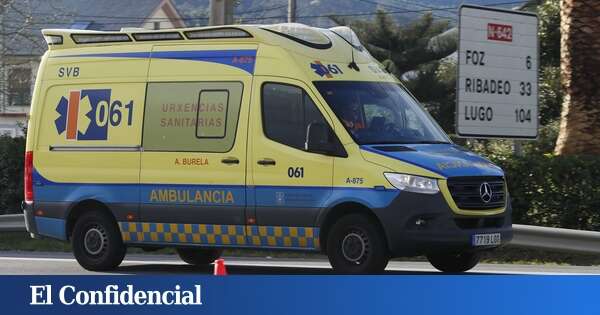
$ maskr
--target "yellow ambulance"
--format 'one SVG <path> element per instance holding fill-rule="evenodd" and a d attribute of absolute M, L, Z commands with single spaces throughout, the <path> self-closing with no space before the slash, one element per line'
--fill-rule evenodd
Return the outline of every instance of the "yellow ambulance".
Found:
<path fill-rule="evenodd" d="M 42 31 L 48 45 L 37 76 L 27 133 L 24 212 L 31 237 L 48 237 L 71 242 L 76 259 L 87 270 L 109 270 L 119 266 L 128 247 L 154 248 L 175 247 L 183 261 L 195 265 L 208 265 L 227 248 L 302 250 L 325 253 L 337 273 L 372 273 L 382 271 L 393 257 L 426 255 L 435 268 L 448 272 L 463 272 L 477 265 L 481 252 L 501 246 L 512 238 L 511 209 L 503 171 L 487 160 L 453 143 L 406 89 L 373 59 L 350 28 L 320 29 L 296 24 L 209 27 L 154 31 L 131 29 L 113 32 L 50 29 Z"/>

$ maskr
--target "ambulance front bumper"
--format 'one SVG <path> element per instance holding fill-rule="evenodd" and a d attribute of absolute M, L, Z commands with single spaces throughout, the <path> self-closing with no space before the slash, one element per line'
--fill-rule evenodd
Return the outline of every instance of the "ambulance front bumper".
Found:
<path fill-rule="evenodd" d="M 471 252 L 489 250 L 504 245 L 510 241 L 513 237 L 511 216 L 512 208 L 508 202 L 504 213 L 493 215 L 478 215 L 477 211 L 473 211 L 474 215 L 457 215 L 449 207 L 441 193 L 430 195 L 407 192 L 401 192 L 389 206 L 381 209 L 374 209 L 383 226 L 385 231 L 389 249 L 393 257 L 424 255 L 431 253 L 452 252 Z M 493 245 L 475 246 L 473 240 L 475 235 L 493 235 L 497 237 L 499 233 L 500 242 Z"/>

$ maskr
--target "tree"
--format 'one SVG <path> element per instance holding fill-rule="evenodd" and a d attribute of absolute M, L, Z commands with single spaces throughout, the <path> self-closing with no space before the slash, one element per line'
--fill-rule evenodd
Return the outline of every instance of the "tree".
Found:
<path fill-rule="evenodd" d="M 591 154 L 596 155 L 600 154 L 600 58 L 597 51 L 600 46 L 600 2 L 596 0 L 561 0 L 561 59 L 562 81 L 565 93 L 561 118 L 560 131 L 555 150 L 555 154 L 574 155 Z"/>
<path fill-rule="evenodd" d="M 384 11 L 379 10 L 374 20 L 349 20 L 332 17 L 338 24 L 348 25 L 355 30 L 361 41 L 373 56 L 384 64 L 399 77 L 408 71 L 415 70 L 421 65 L 447 56 L 456 50 L 457 45 L 456 40 L 443 40 L 435 41 L 436 45 L 432 45 L 432 39 L 449 29 L 448 21 L 436 21 L 430 13 L 425 14 L 420 18 L 406 25 L 399 25 Z"/>
<path fill-rule="evenodd" d="M 540 124 L 543 126 L 551 124 L 560 119 L 560 115 L 563 99 L 563 92 L 561 84 L 560 57 L 560 41 L 561 37 L 560 28 L 560 0 L 546 0 L 541 2 L 534 8 L 537 12 L 539 19 L 539 37 L 540 59 L 539 88 L 539 112 Z"/>

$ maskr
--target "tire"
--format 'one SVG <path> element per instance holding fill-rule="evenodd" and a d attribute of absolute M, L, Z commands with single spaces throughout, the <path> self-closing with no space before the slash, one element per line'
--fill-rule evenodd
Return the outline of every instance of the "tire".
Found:
<path fill-rule="evenodd" d="M 359 214 L 350 214 L 339 219 L 332 227 L 328 235 L 327 240 L 326 249 L 329 260 L 335 272 L 345 274 L 363 274 L 380 273 L 384 271 L 389 261 L 389 255 L 385 237 L 377 224 L 367 216 Z"/>
<path fill-rule="evenodd" d="M 467 252 L 460 253 L 453 253 L 435 254 L 427 255 L 429 262 L 437 269 L 443 272 L 450 273 L 460 273 L 465 272 L 473 268 L 477 265 L 479 261 L 481 256 L 479 253 Z"/>
<path fill-rule="evenodd" d="M 222 255 L 223 249 L 190 248 L 177 248 L 176 250 L 180 258 L 185 262 L 191 265 L 198 266 L 206 266 L 212 263 Z"/>
<path fill-rule="evenodd" d="M 79 264 L 84 268 L 91 271 L 104 271 L 114 269 L 120 265 L 126 253 L 126 248 L 123 243 L 119 229 L 113 218 L 109 215 L 100 211 L 93 211 L 84 214 L 76 221 L 71 238 L 71 242 L 74 255 Z"/>

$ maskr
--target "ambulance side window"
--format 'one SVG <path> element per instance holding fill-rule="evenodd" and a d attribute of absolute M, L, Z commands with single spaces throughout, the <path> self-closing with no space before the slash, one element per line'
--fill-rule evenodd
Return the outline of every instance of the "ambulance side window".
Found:
<path fill-rule="evenodd" d="M 234 144 L 239 116 L 243 87 L 242 82 L 163 82 L 163 83 L 148 83 L 144 118 L 143 145 L 144 151 L 212 152 L 223 153 L 230 151 Z"/>
<path fill-rule="evenodd" d="M 307 94 L 300 88 L 292 85 L 273 83 L 265 83 L 262 88 L 262 110 L 263 130 L 266 137 L 276 142 L 302 150 L 305 150 L 305 145 L 308 125 L 312 123 L 321 123 L 328 127 L 328 124 L 323 117 L 316 106 Z"/>

